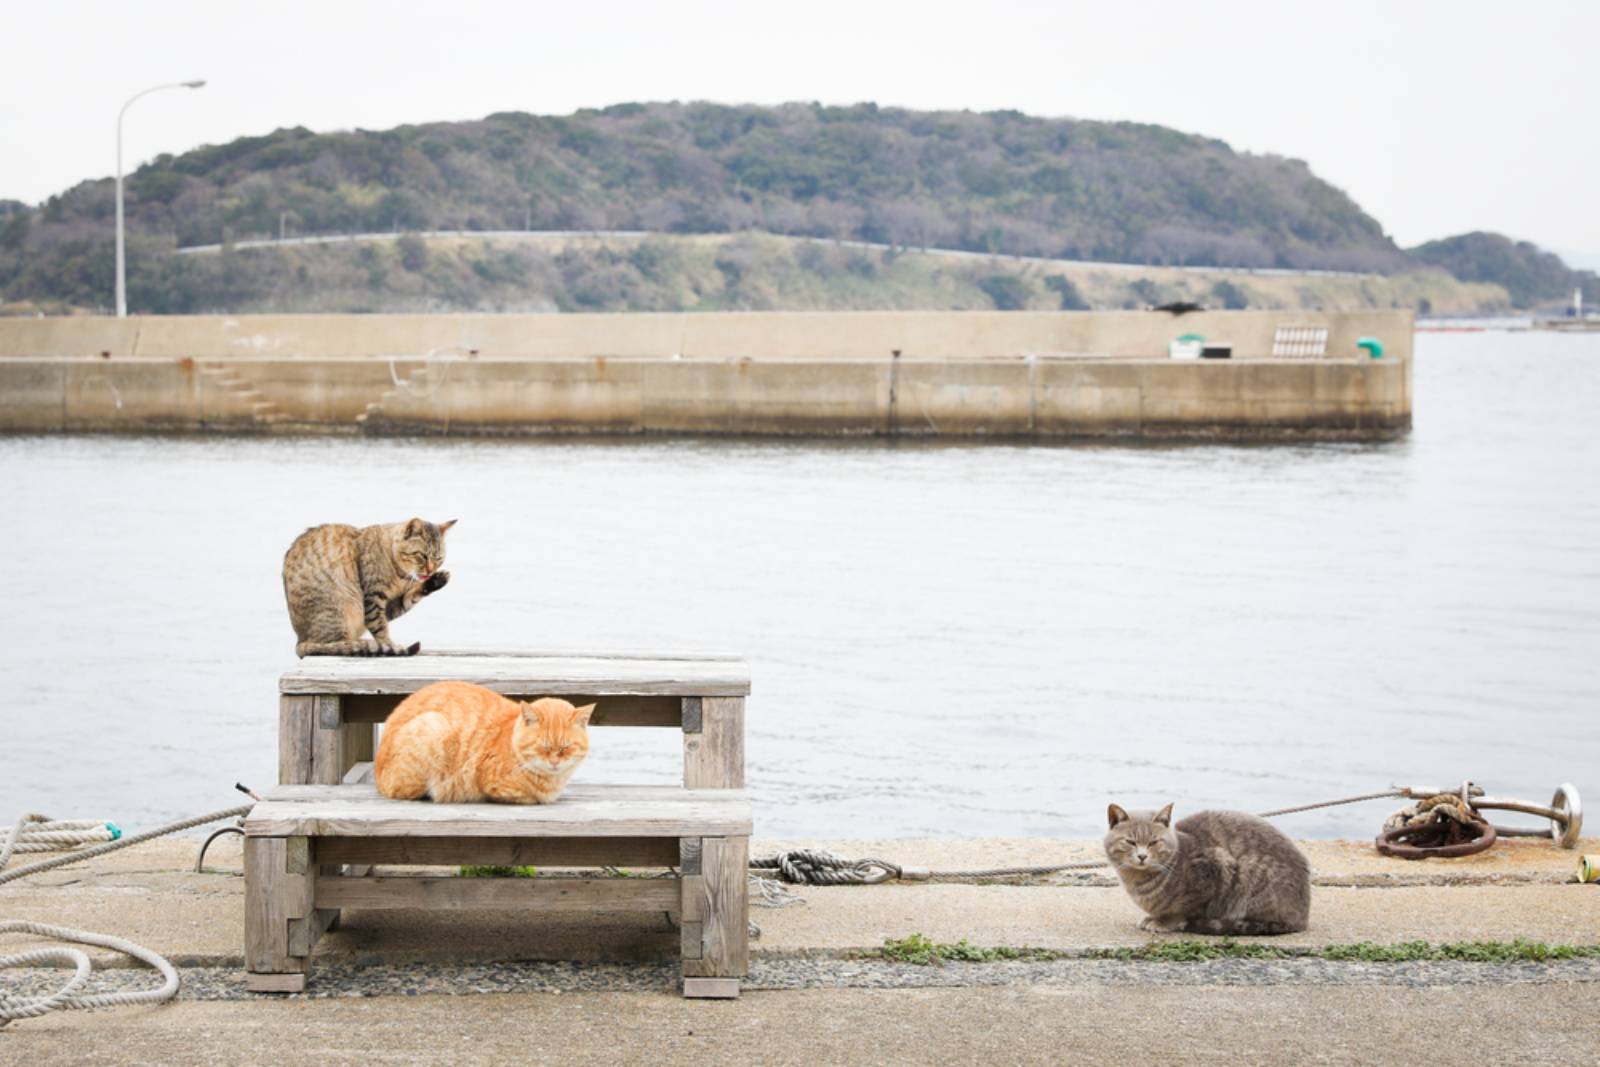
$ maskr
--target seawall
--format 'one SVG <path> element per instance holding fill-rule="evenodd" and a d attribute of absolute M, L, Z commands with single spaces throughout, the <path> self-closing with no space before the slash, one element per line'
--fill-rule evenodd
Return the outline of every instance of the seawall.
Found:
<path fill-rule="evenodd" d="M 199 431 L 295 433 L 906 435 L 1049 437 L 1382 439 L 1407 432 L 1411 422 L 1412 315 L 1408 312 L 1243 312 L 1149 312 L 791 312 L 551 315 L 208 316 L 0 319 L 0 432 L 120 432 Z M 1231 360 L 1168 359 L 1168 342 L 1186 332 L 1232 346 Z M 1274 356 L 1288 328 L 1327 330 L 1324 356 Z M 1371 360 L 1355 344 L 1364 335 L 1380 339 L 1385 357 Z"/>

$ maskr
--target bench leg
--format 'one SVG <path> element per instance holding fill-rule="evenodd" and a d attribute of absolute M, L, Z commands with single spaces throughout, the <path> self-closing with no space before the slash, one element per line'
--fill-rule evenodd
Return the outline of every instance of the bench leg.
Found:
<path fill-rule="evenodd" d="M 322 928 L 314 906 L 315 866 L 311 863 L 309 838 L 301 837 L 277 838 L 247 837 L 244 844 L 246 960 L 246 986 L 251 992 L 299 992 L 305 989 L 307 965 L 312 947 Z"/>
<path fill-rule="evenodd" d="M 748 972 L 748 837 L 713 838 L 709 837 L 683 841 L 682 894 L 682 957 L 683 991 L 684 997 L 733 998 L 739 995 L 740 981 Z"/>

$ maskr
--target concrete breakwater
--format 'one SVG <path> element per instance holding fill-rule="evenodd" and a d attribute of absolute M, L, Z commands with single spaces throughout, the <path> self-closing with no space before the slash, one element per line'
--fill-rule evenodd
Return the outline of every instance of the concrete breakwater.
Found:
<path fill-rule="evenodd" d="M 1246 312 L 1155 313 L 1151 312 L 789 312 L 555 315 L 198 316 L 0 320 L 0 432 L 157 431 L 535 434 L 943 435 L 1016 437 L 1289 438 L 1378 439 L 1405 433 L 1411 425 L 1411 313 Z M 1168 359 L 1168 342 L 1189 332 L 1231 347 L 1231 359 Z M 1366 335 L 1382 342 L 1384 358 L 1371 360 L 1355 343 Z"/>

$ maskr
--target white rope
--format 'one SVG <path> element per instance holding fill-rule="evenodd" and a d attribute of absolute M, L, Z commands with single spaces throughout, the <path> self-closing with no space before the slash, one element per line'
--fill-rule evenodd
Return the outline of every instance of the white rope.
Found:
<path fill-rule="evenodd" d="M 78 993 L 91 971 L 90 958 L 78 948 L 46 947 L 0 957 L 0 968 L 72 963 L 75 973 L 54 993 L 28 999 L 0 989 L 0 1030 L 16 1019 L 40 1017 L 51 1010 L 162 1003 L 177 995 L 179 976 L 169 961 L 157 953 L 128 940 L 109 935 L 21 920 L 0 921 L 0 935 L 16 933 L 115 950 L 150 965 L 163 976 L 160 988 L 92 994 Z M 0 845 L 0 885 L 210 822 L 248 813 L 250 804 L 170 823 L 125 838 L 109 824 L 84 820 L 57 822 L 31 812 L 20 817 Z M 71 848 L 67 838 L 76 838 L 77 850 L 9 870 L 3 869 L 14 854 L 41 850 L 29 846 L 46 840 Z M 97 826 L 103 833 L 97 844 L 87 844 L 93 837 L 83 837 Z"/>
<path fill-rule="evenodd" d="M 50 820 L 41 815 L 30 814 L 22 817 L 11 839 L 14 853 L 57 852 L 80 847 L 85 845 L 111 841 L 120 838 L 122 832 L 115 824 L 100 820 Z"/>

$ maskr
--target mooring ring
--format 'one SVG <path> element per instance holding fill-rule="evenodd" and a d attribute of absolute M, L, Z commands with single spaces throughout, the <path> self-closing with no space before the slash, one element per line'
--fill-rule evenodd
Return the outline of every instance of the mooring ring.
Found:
<path fill-rule="evenodd" d="M 1475 817 L 1467 825 L 1479 830 L 1481 835 L 1472 840 L 1441 846 L 1423 846 L 1404 843 L 1406 837 L 1437 829 L 1437 824 L 1433 823 L 1397 827 L 1380 833 L 1375 842 L 1376 848 L 1380 853 L 1402 859 L 1415 860 L 1430 858 L 1456 858 L 1475 854 L 1485 851 L 1495 843 L 1497 835 L 1494 827 L 1481 817 Z"/>

